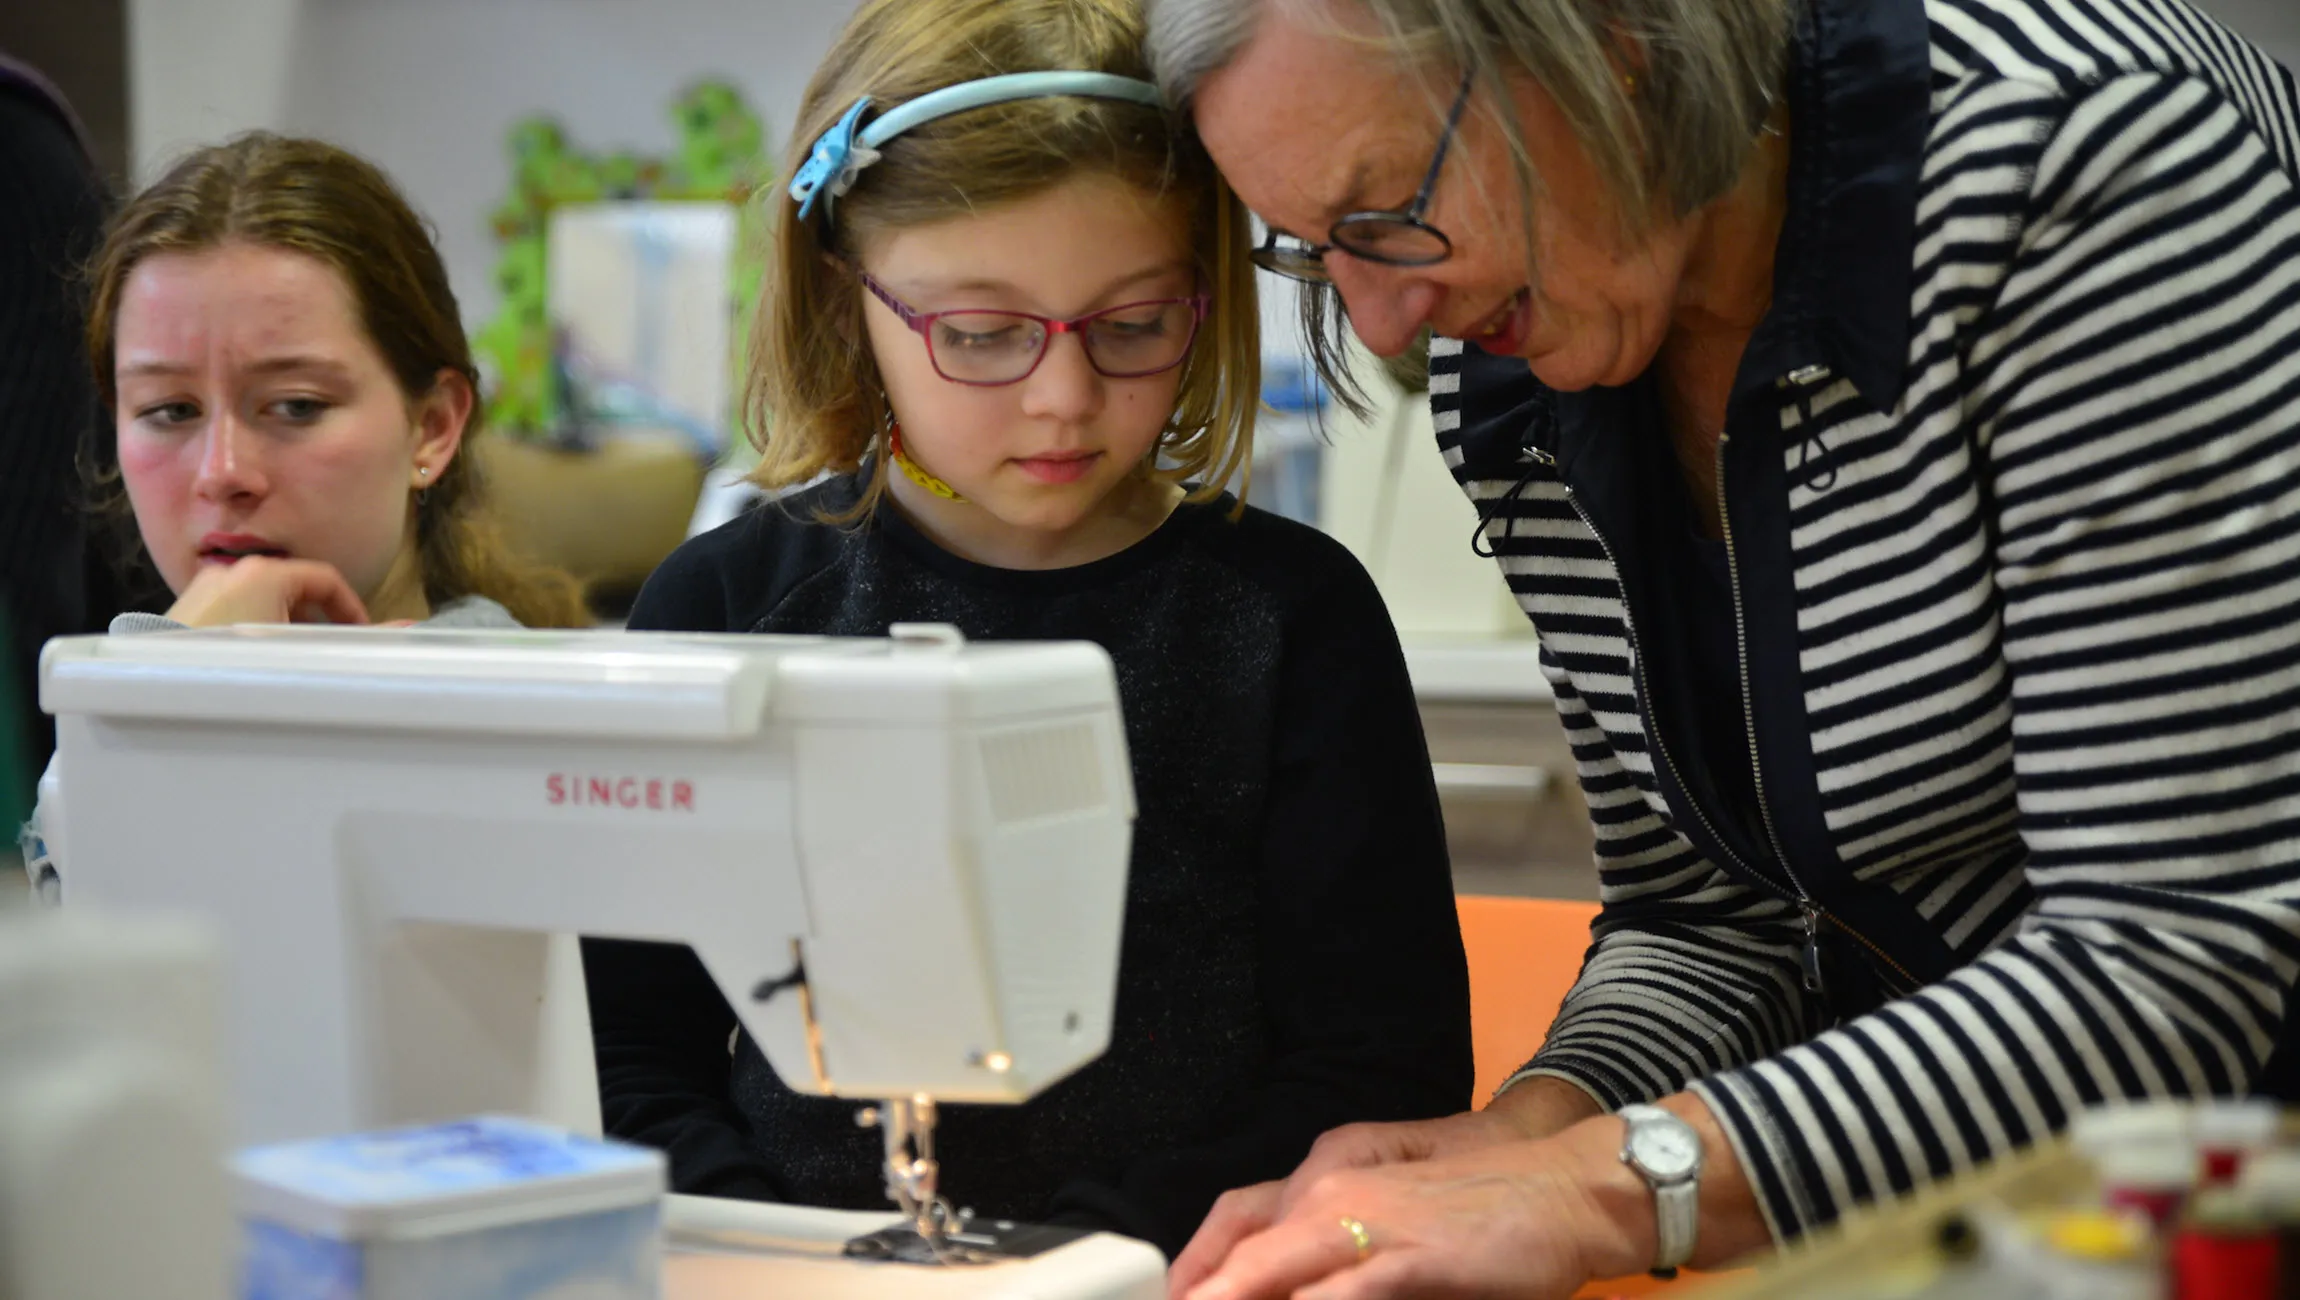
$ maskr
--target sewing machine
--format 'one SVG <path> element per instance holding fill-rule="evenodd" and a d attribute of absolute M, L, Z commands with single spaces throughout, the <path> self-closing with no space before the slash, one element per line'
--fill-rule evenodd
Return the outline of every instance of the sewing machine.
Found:
<path fill-rule="evenodd" d="M 1098 647 L 1071 643 L 968 645 L 950 628 L 924 625 L 876 639 L 265 627 L 53 641 L 42 659 L 42 704 L 58 718 L 60 756 L 45 815 L 67 906 L 181 910 L 209 919 L 231 958 L 229 1037 L 237 1140 L 266 1142 L 492 1111 L 549 1114 L 571 1091 L 560 1062 L 589 1055 L 544 1005 L 550 934 L 683 941 L 694 949 L 777 1074 L 797 1091 L 862 1100 L 886 1139 L 888 1189 L 903 1218 L 768 1206 L 688 1205 L 670 1218 L 720 1247 L 766 1256 L 786 1237 L 807 1285 L 846 1295 L 1162 1296 L 1162 1261 L 1149 1246 L 1102 1234 L 1009 1259 L 993 1226 L 958 1219 L 938 1193 L 932 1133 L 938 1103 L 1023 1101 L 1099 1055 L 1109 1036 L 1134 803 L 1112 668 Z M 988 1262 L 976 1270 L 825 1264 L 821 1243 L 835 1237 L 897 1259 Z"/>

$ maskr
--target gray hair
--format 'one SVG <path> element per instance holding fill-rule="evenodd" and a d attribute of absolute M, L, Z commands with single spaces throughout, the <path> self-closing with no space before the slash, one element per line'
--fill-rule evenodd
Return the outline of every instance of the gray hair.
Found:
<path fill-rule="evenodd" d="M 1147 60 L 1171 107 L 1185 114 L 1199 86 L 1238 57 L 1268 7 L 1280 4 L 1346 38 L 1355 36 L 1331 21 L 1331 5 L 1350 3 L 1375 20 L 1378 42 L 1418 79 L 1433 116 L 1442 115 L 1452 79 L 1465 73 L 1484 90 L 1512 155 L 1524 213 L 1528 274 L 1535 278 L 1531 200 L 1540 188 L 1507 87 L 1511 77 L 1530 76 L 1551 97 L 1613 197 L 1627 233 L 1641 236 L 1661 213 L 1681 218 L 1725 194 L 1735 186 L 1785 73 L 1797 0 L 1148 0 Z M 1370 408 L 1346 358 L 1341 303 L 1331 285 L 1303 286 L 1298 301 L 1303 341 L 1317 369 L 1341 404 L 1361 416 Z M 1623 56 L 1641 57 L 1634 87 L 1623 77 Z"/>
<path fill-rule="evenodd" d="M 1147 0 L 1147 48 L 1153 75 L 1173 110 L 1186 113 L 1197 88 L 1205 78 L 1227 66 L 1249 40 L 1260 16 L 1260 0 Z"/>
<path fill-rule="evenodd" d="M 1287 3 L 1303 9 L 1348 2 L 1374 19 L 1383 45 L 1410 67 L 1446 66 L 1469 74 L 1502 106 L 1512 102 L 1501 91 L 1511 75 L 1530 76 L 1552 98 L 1635 230 L 1659 211 L 1682 217 L 1730 191 L 1740 175 L 1753 140 L 1767 118 L 1784 72 L 1797 0 L 1309 0 L 1148 0 L 1149 61 L 1171 105 L 1184 112 L 1203 80 L 1227 66 L 1245 46 L 1267 6 Z M 1497 114 L 1529 187 L 1534 183 L 1516 123 L 1506 110 Z M 1633 91 L 1621 74 L 1624 54 L 1640 59 Z M 1442 90 L 1432 106 L 1442 112 Z"/>

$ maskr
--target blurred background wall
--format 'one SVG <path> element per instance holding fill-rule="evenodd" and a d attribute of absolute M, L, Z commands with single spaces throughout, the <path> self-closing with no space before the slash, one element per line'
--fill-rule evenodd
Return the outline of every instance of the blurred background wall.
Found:
<path fill-rule="evenodd" d="M 705 76 L 733 82 L 766 119 L 770 146 L 778 157 L 805 82 L 849 8 L 837 0 L 127 0 L 134 78 L 132 152 L 142 176 L 187 146 L 255 125 L 323 137 L 371 158 L 395 176 L 434 222 L 468 322 L 479 322 L 495 309 L 488 214 L 505 192 L 505 137 L 515 120 L 538 113 L 553 115 L 587 149 L 663 152 L 673 143 L 669 106 L 683 87 Z"/>

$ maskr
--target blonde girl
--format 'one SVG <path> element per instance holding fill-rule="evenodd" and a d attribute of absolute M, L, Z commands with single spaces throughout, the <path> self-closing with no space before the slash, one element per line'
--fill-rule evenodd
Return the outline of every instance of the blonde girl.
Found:
<path fill-rule="evenodd" d="M 1440 1114 L 1467 1104 L 1470 1074 L 1466 979 L 1431 771 L 1396 637 L 1370 581 L 1342 548 L 1314 531 L 1237 504 L 1224 487 L 1246 458 L 1259 378 L 1246 218 L 1195 142 L 1177 131 L 1144 78 L 1139 10 L 1123 0 L 871 0 L 842 33 L 805 97 L 752 355 L 749 402 L 767 486 L 801 489 L 685 546 L 652 577 L 631 614 L 634 628 L 878 635 L 900 620 L 953 622 L 972 638 L 1089 638 L 1117 664 L 1139 805 L 1113 1038 L 1104 1056 L 1020 1108 L 946 1107 L 937 1140 L 950 1201 L 986 1216 L 1111 1229 L 1178 1251 L 1223 1189 L 1284 1174 L 1323 1130 L 1353 1120 Z M 586 949 L 606 1122 L 611 1132 L 666 1149 L 681 1191 L 882 1208 L 877 1138 L 856 1128 L 848 1105 L 795 1095 L 772 1075 L 690 952 L 602 941 Z M 885 789 L 885 817 L 904 816 L 905 790 Z"/>

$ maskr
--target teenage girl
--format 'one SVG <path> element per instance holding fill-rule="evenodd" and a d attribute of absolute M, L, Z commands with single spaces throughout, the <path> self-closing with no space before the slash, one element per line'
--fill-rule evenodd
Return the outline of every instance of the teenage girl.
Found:
<path fill-rule="evenodd" d="M 508 551 L 489 515 L 468 448 L 481 431 L 477 373 L 443 263 L 424 222 L 380 168 L 325 142 L 255 133 L 190 153 L 115 215 L 89 271 L 88 363 L 115 432 L 97 470 L 133 514 L 141 550 L 172 595 L 165 615 L 123 613 L 110 626 L 115 635 L 245 623 L 394 623 L 471 628 L 588 626 L 592 621 L 573 580 Z M 35 885 L 52 900 L 62 889 L 37 810 L 21 839 Z"/>
<path fill-rule="evenodd" d="M 1085 638 L 1106 647 L 1116 663 L 1138 802 L 1114 1033 L 1106 1055 L 1019 1108 L 947 1106 L 936 1138 L 949 1200 L 985 1215 L 1111 1228 L 1178 1252 L 1222 1190 L 1285 1175 L 1325 1130 L 1353 1121 L 1449 1114 L 1469 1103 L 1471 1064 L 1466 977 L 1432 772 L 1396 636 L 1371 581 L 1342 547 L 1313 530 L 1238 504 L 1221 489 L 1249 453 L 1259 349 L 1246 217 L 1193 140 L 1177 135 L 1144 81 L 1139 10 L 1125 0 L 871 0 L 853 19 L 809 87 L 753 349 L 748 395 L 767 488 L 810 485 L 682 547 L 649 581 L 629 619 L 633 629 L 882 635 L 892 622 L 951 622 L 972 639 Z M 678 1191 L 883 1209 L 879 1136 L 856 1128 L 852 1104 L 795 1095 L 773 1076 L 692 954 L 676 947 L 594 941 L 586 957 L 607 1129 L 668 1151 Z M 884 816 L 903 817 L 904 791 L 888 788 Z"/>
<path fill-rule="evenodd" d="M 510 554 L 489 518 L 468 450 L 480 431 L 477 373 L 443 264 L 424 223 L 385 174 L 363 159 L 323 142 L 257 133 L 193 152 L 121 209 L 93 265 L 87 343 L 91 368 L 116 428 L 116 461 L 101 468 L 123 488 L 147 556 L 175 597 L 167 618 L 194 627 L 246 621 L 427 622 L 467 626 L 585 626 L 591 622 L 570 579 Z"/>

